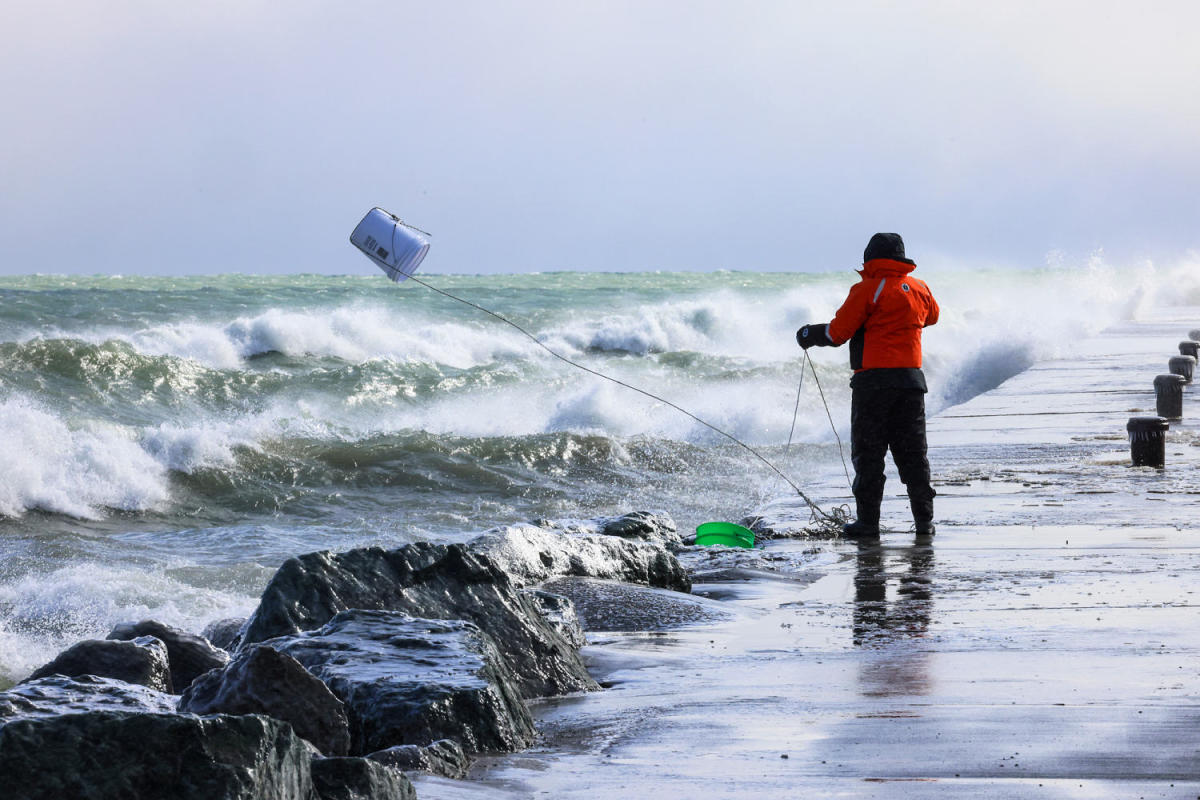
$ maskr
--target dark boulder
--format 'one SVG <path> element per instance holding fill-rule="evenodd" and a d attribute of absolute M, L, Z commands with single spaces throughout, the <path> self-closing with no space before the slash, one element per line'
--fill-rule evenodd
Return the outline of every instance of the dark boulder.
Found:
<path fill-rule="evenodd" d="M 669 549 L 675 549 L 681 545 L 682 541 L 675 522 L 668 514 L 661 512 L 635 511 L 623 515 L 595 520 L 601 534 L 611 536 L 648 541 L 661 545 Z"/>
<path fill-rule="evenodd" d="M 470 759 L 459 743 L 453 740 L 443 739 L 425 746 L 409 745 L 396 746 L 369 754 L 367 758 L 404 772 L 425 772 L 453 779 L 461 779 L 467 776 L 470 766 Z"/>
<path fill-rule="evenodd" d="M 543 529 L 572 533 L 590 533 L 651 542 L 672 550 L 682 545 L 682 540 L 674 520 L 666 512 L 634 511 L 622 515 L 589 519 L 574 519 L 556 520 L 543 518 L 535 520 L 532 524 Z"/>
<path fill-rule="evenodd" d="M 468 546 L 475 552 L 485 556 L 525 585 L 534 585 L 559 576 L 588 577 L 636 583 L 685 592 L 691 590 L 688 574 L 671 551 L 659 540 L 632 535 L 625 537 L 604 532 L 608 527 L 597 525 L 556 529 L 530 525 L 514 525 L 490 530 L 470 541 Z M 636 532 L 644 529 L 631 523 L 627 526 Z M 620 530 L 621 526 L 614 521 L 609 527 Z M 673 541 L 679 542 L 677 533 Z"/>
<path fill-rule="evenodd" d="M 139 685 L 91 675 L 72 677 L 55 675 L 27 682 L 0 693 L 0 724 L 22 718 L 37 718 L 97 711 L 126 711 L 148 713 L 174 713 L 178 697 Z"/>
<path fill-rule="evenodd" d="M 167 648 L 161 640 L 147 635 L 130 641 L 100 640 L 85 640 L 77 643 L 61 653 L 53 660 L 33 673 L 21 683 L 25 683 L 54 675 L 72 676 L 93 675 L 145 686 L 158 691 L 173 693 Z"/>
<path fill-rule="evenodd" d="M 580 648 L 586 645 L 586 637 L 575 607 L 571 599 L 562 595 L 535 588 L 522 591 L 533 599 L 550 625 L 573 647 Z"/>
<path fill-rule="evenodd" d="M 200 634 L 215 647 L 231 652 L 238 648 L 241 640 L 241 630 L 247 619 L 239 616 L 238 618 L 226 618 L 209 623 Z"/>
<path fill-rule="evenodd" d="M 212 669 L 223 667 L 229 660 L 229 653 L 215 647 L 206 639 L 152 620 L 145 620 L 137 623 L 123 623 L 115 626 L 106 638 L 110 640 L 132 640 L 145 636 L 152 636 L 162 641 L 166 646 L 173 688 L 176 693 L 182 693 L 200 675 Z"/>
<path fill-rule="evenodd" d="M 375 761 L 362 758 L 313 758 L 311 769 L 313 782 L 320 800 L 416 800 L 416 793 L 409 779 L 402 773 Z"/>
<path fill-rule="evenodd" d="M 367 547 L 338 554 L 327 552 L 311 553 L 286 561 L 268 584 L 259 606 L 244 630 L 244 645 L 319 627 L 344 610 L 353 609 L 391 610 L 426 619 L 465 619 L 474 623 L 492 638 L 517 677 L 523 697 L 555 695 L 598 688 L 583 664 L 576 649 L 553 629 L 533 599 L 521 593 L 519 585 L 491 560 L 461 544 L 443 545 L 419 541 L 394 550 Z"/>
<path fill-rule="evenodd" d="M 261 714 L 290 723 L 297 734 L 326 755 L 341 756 L 349 752 L 350 741 L 349 724 L 342 702 L 334 696 L 326 685 L 292 657 L 266 646 L 256 645 L 243 652 L 224 669 L 210 671 L 196 680 L 183 694 L 178 706 L 179 711 L 201 715 L 218 714 Z"/>
<path fill-rule="evenodd" d="M 443 738 L 455 738 L 471 751 L 513 751 L 529 745 L 534 737 L 533 722 L 522 699 L 513 674 L 487 635 L 468 621 L 415 619 L 397 612 L 353 610 L 341 613 L 318 631 L 270 640 L 264 644 L 292 656 L 326 684 L 345 705 L 350 724 L 352 753 L 366 753 L 400 744 L 424 745 Z"/>
<path fill-rule="evenodd" d="M 16 720 L 0 727 L 0 772 L 5 800 L 111 800 L 115 798 L 170 798 L 174 800 L 316 800 L 310 765 L 311 751 L 286 723 L 259 716 L 198 717 L 190 715 L 97 711 L 46 718 Z"/>

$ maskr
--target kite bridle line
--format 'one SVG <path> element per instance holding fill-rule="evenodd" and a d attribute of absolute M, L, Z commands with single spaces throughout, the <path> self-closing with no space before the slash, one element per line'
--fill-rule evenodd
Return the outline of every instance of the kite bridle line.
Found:
<path fill-rule="evenodd" d="M 840 527 L 847 519 L 847 513 L 841 508 L 834 508 L 832 512 L 826 512 L 818 505 L 791 479 L 757 450 L 726 431 L 710 423 L 667 399 L 577 362 L 559 353 L 545 344 L 529 331 L 502 315 L 426 282 L 409 274 L 409 279 L 436 293 L 477 310 L 511 327 L 558 360 L 593 375 L 636 392 L 672 408 L 738 445 L 761 462 L 791 487 L 809 508 L 812 515 L 812 520 L 822 525 Z M 815 377 L 815 365 L 813 371 Z"/>

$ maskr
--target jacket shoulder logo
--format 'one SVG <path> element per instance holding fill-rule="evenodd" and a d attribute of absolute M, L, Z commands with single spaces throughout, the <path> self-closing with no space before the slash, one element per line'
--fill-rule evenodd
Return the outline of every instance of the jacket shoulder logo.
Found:
<path fill-rule="evenodd" d="M 905 292 L 909 292 L 911 290 L 909 285 L 906 283 L 902 283 L 900 288 Z"/>

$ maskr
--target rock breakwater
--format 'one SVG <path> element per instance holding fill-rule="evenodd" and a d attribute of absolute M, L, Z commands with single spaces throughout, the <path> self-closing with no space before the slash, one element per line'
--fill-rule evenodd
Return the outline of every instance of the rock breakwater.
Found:
<path fill-rule="evenodd" d="M 406 800 L 415 796 L 405 771 L 428 770 L 452 777 L 465 776 L 471 753 L 517 751 L 535 741 L 526 699 L 597 690 L 578 652 L 586 641 L 572 600 L 540 586 L 551 579 L 578 578 L 643 585 L 657 591 L 688 592 L 692 581 L 674 554 L 682 544 L 671 517 L 647 511 L 616 517 L 502 527 L 485 532 L 466 544 L 414 543 L 390 550 L 376 547 L 299 555 L 286 561 L 267 584 L 258 607 L 247 621 L 220 620 L 205 629 L 219 643 L 148 620 L 116 626 L 107 639 L 77 643 L 9 692 L 0 693 L 0 773 L 13 777 L 6 787 L 11 798 L 154 796 L 326 800 L 355 797 Z"/>

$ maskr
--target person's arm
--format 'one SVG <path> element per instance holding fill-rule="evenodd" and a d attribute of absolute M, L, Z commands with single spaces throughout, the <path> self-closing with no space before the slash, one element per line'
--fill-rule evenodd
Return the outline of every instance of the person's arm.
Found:
<path fill-rule="evenodd" d="M 849 340 L 866 322 L 872 301 L 871 294 L 876 288 L 876 281 L 861 281 L 852 287 L 845 301 L 827 327 L 826 334 L 834 345 L 839 346 Z"/>
<path fill-rule="evenodd" d="M 854 286 L 831 322 L 827 324 L 807 324 L 798 330 L 796 336 L 798 344 L 805 349 L 814 346 L 839 346 L 851 338 L 866 320 L 868 308 L 862 288 L 865 285 L 861 282 Z"/>

